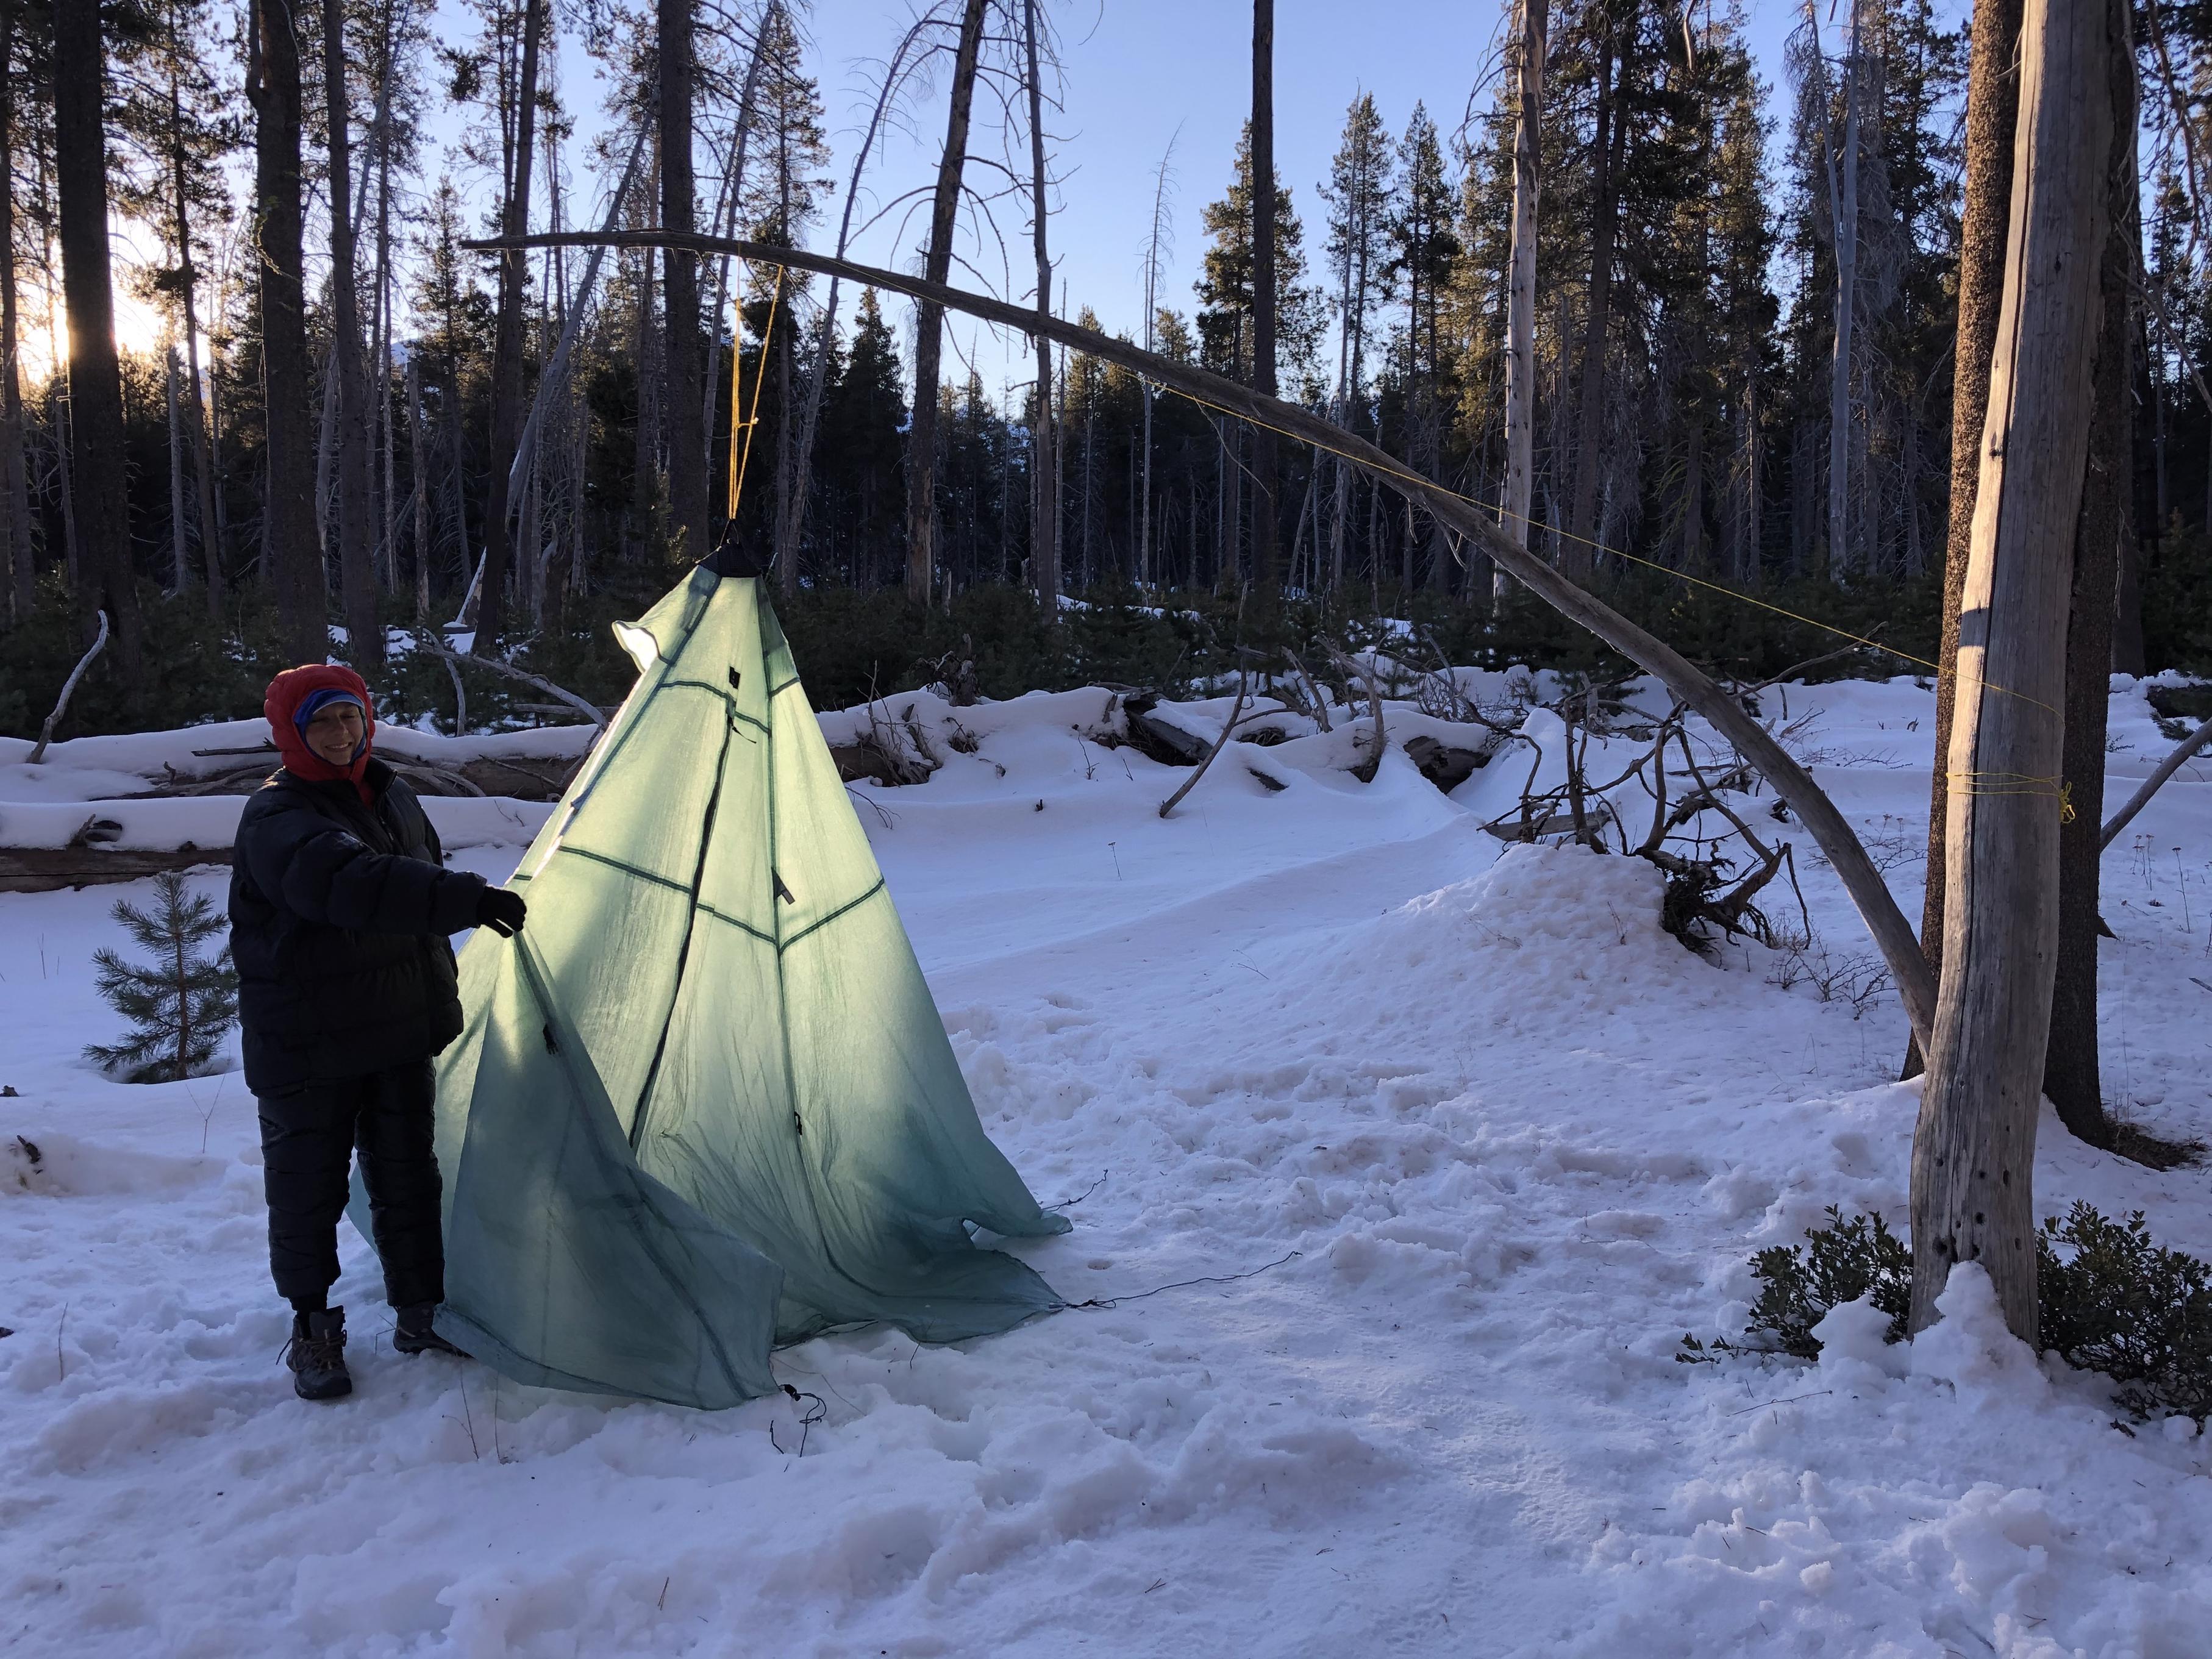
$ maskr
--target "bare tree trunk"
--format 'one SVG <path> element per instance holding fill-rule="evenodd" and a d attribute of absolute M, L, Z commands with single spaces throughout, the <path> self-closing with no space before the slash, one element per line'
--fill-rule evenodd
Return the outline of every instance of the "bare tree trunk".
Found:
<path fill-rule="evenodd" d="M 935 557 L 935 489 L 943 318 L 942 307 L 926 302 L 918 308 L 915 397 L 907 452 L 908 595 L 915 603 L 927 605 L 931 599 Z M 951 82 L 947 133 L 936 180 L 930 236 L 925 257 L 925 273 L 928 281 L 943 283 L 949 277 L 953 233 L 966 155 L 970 112 L 988 0 L 965 0 Z"/>
<path fill-rule="evenodd" d="M 1591 274 L 1582 362 L 1577 453 L 1569 538 L 1562 544 L 1558 567 L 1572 580 L 1587 582 L 1592 571 L 1593 543 L 1597 539 L 1596 508 L 1602 432 L 1610 294 L 1618 211 L 1620 150 L 1625 147 L 1626 125 L 1618 118 L 1614 71 L 1619 61 L 1610 35 L 1601 43 L 1594 157 L 1595 176 Z"/>
<path fill-rule="evenodd" d="M 829 382 L 841 294 L 841 282 L 833 276 L 815 332 L 815 344 L 790 467 L 799 483 L 787 515 L 779 520 L 775 564 L 787 590 L 796 587 L 799 548 L 805 532 L 811 501 L 813 453 L 819 428 L 819 417 Z M 836 245 L 839 258 L 848 251 L 866 169 L 904 78 L 908 55 L 918 44 L 925 24 L 918 22 L 906 35 L 885 67 L 884 80 L 846 190 Z M 743 106 L 749 112 L 760 59 L 757 52 Z M 738 418 L 732 392 L 732 442 L 734 453 Z M 734 460 L 731 477 L 738 477 Z"/>
<path fill-rule="evenodd" d="M 169 592 L 172 598 L 182 592 L 188 580 L 188 558 L 186 554 L 183 450 L 178 389 L 179 371 L 176 350 L 173 343 L 165 349 L 165 407 L 168 453 L 172 565 Z"/>
<path fill-rule="evenodd" d="M 2136 256 L 2140 191 L 2134 144 L 2114 144 L 2107 189 L 2109 220 L 2099 281 L 2100 325 L 2087 466 L 2075 543 L 2067 639 L 2063 776 L 2073 809 L 2060 823 L 2057 956 L 2042 1090 L 2070 1133 L 2091 1145 L 2110 1146 L 2112 1128 L 2102 1105 L 2097 1018 L 2101 835 L 2116 595 L 2134 478 L 2134 260 Z M 2136 104 L 2130 10 L 2126 0 L 2105 0 L 2108 30 L 2105 58 L 2115 134 L 2134 131 Z"/>
<path fill-rule="evenodd" d="M 665 407 L 678 413 L 670 421 L 666 435 L 671 533 L 682 536 L 686 557 L 699 559 L 710 551 L 706 434 L 688 413 L 702 405 L 703 370 L 696 256 L 673 246 L 664 255 L 663 308 Z M 661 225 L 672 232 L 688 234 L 696 228 L 693 110 L 695 82 L 693 0 L 657 0 Z"/>
<path fill-rule="evenodd" d="M 1965 140 L 1965 194 L 1958 277 L 1959 319 L 1955 341 L 1949 502 L 1936 716 L 1935 767 L 1930 799 L 1921 947 L 1933 970 L 1941 971 L 1945 927 L 1945 876 L 1949 782 L 1945 774 L 1954 716 L 1960 611 L 1979 483 L 1981 448 L 2002 286 L 2014 167 L 2014 142 L 2020 85 L 2014 71 L 2023 0 L 1985 0 L 1978 7 L 1972 39 Z M 1902 1075 L 1917 1076 L 1925 1063 L 1915 1044 L 1909 1048 Z"/>
<path fill-rule="evenodd" d="M 1272 398 L 1276 395 L 1276 182 L 1273 88 L 1274 0 L 1253 0 L 1251 146 L 1254 327 L 1253 386 L 1261 396 Z M 1264 636 L 1278 609 L 1279 556 L 1277 499 L 1280 472 L 1276 434 L 1271 427 L 1252 427 L 1253 494 L 1252 539 L 1253 623 Z"/>
<path fill-rule="evenodd" d="M 633 509 L 637 517 L 636 531 L 641 539 L 650 534 L 650 507 L 657 495 L 661 411 L 657 362 L 660 340 L 654 304 L 654 275 L 658 249 L 644 248 L 639 268 L 634 349 L 637 368 L 638 400 L 633 455 Z"/>
<path fill-rule="evenodd" d="M 1913 1328 L 1929 1325 L 1954 1264 L 1978 1261 L 1990 1273 L 2008 1328 L 2033 1346 L 2038 1321 L 2033 1205 L 2033 1147 L 2057 951 L 2067 611 L 2087 447 L 2099 327 L 2099 275 L 2107 228 L 2112 118 L 2106 62 L 2108 8 L 2030 0 L 2024 15 L 2010 227 L 1970 556 L 1956 667 L 1960 683 L 1948 764 L 1953 790 L 1948 842 L 1945 951 L 1912 1162 Z"/>
<path fill-rule="evenodd" d="M 197 483 L 197 504 L 209 615 L 220 619 L 224 608 L 225 584 L 215 465 L 204 405 L 197 313 L 198 274 L 192 246 L 181 106 L 181 91 L 175 66 L 185 47 L 176 33 L 175 6 L 172 5 L 169 18 L 172 68 L 168 94 L 171 118 L 170 177 L 178 264 L 177 301 L 181 316 L 185 351 L 186 433 Z"/>
<path fill-rule="evenodd" d="M 1842 149 L 1840 188 L 1833 198 L 1836 286 L 1831 376 L 1828 500 L 1828 559 L 1831 574 L 1840 574 L 1852 568 L 1849 522 L 1851 442 L 1850 374 L 1856 292 L 1860 129 L 1859 0 L 1854 0 L 1844 74 L 1845 120 Z"/>
<path fill-rule="evenodd" d="M 771 0 L 758 25 L 740 96 L 718 215 L 726 226 L 724 234 L 734 235 L 741 207 L 750 136 L 755 124 L 758 82 L 771 29 L 781 9 L 780 0 Z M 727 301 L 729 258 L 724 255 L 717 263 L 714 300 L 706 335 L 705 368 L 701 378 L 701 422 L 702 453 L 711 457 L 713 434 L 720 386 L 721 323 Z M 737 442 L 736 427 L 738 417 L 733 400 L 731 421 L 732 446 Z M 588 270 L 582 289 L 587 297 L 592 282 Z M 848 200 L 845 220 L 849 226 L 851 209 Z M 732 349 L 738 348 L 733 327 Z"/>
<path fill-rule="evenodd" d="M 292 7 L 284 0 L 254 0 L 253 33 L 246 84 L 247 95 L 257 112 L 254 263 L 258 271 L 267 441 L 262 566 L 283 618 L 287 653 L 296 664 L 321 663 L 328 653 L 327 608 L 312 495 L 312 452 L 302 275 L 301 104 L 300 64 Z"/>
<path fill-rule="evenodd" d="M 349 636 L 349 657 L 356 667 L 373 668 L 383 661 L 383 636 L 378 619 L 371 527 L 371 465 L 368 407 L 359 307 L 353 213 L 351 150 L 344 31 L 345 0 L 323 0 L 324 80 L 326 106 L 332 329 L 331 365 L 337 389 L 337 539 L 341 588 Z"/>
<path fill-rule="evenodd" d="M 511 478 L 522 416 L 523 300 L 526 279 L 526 262 L 519 249 L 502 257 L 495 325 L 489 467 L 483 524 L 484 551 L 473 648 L 479 655 L 495 652 L 505 622 L 505 599 L 510 556 Z M 526 234 L 531 195 L 539 59 L 548 0 L 524 0 L 524 32 L 512 167 L 502 205 L 502 234 L 512 238 Z"/>
<path fill-rule="evenodd" d="M 1152 527 L 1153 406 L 1158 391 L 1147 379 L 1139 382 L 1142 404 L 1142 474 L 1140 485 L 1141 511 L 1139 532 L 1138 580 L 1140 585 L 1153 581 Z M 1173 143 L 1164 155 L 1156 178 L 1154 206 L 1145 270 L 1145 340 L 1147 351 L 1155 349 L 1161 245 L 1166 222 L 1166 189 Z"/>
<path fill-rule="evenodd" d="M 430 484 L 426 453 L 422 434 L 422 387 L 417 355 L 410 353 L 407 362 L 405 388 L 414 507 L 412 517 L 415 568 L 416 620 L 419 626 L 429 619 L 431 600 L 429 575 L 431 561 Z"/>
<path fill-rule="evenodd" d="M 1533 495 L 1533 435 L 1535 365 L 1534 349 L 1537 225 L 1540 179 L 1540 122 L 1549 0 L 1522 0 L 1516 87 L 1518 105 L 1514 150 L 1514 185 L 1507 328 L 1505 412 L 1506 466 L 1503 529 L 1521 548 L 1528 547 Z M 1493 571 L 1493 599 L 1504 599 L 1510 580 L 1502 568 Z"/>
<path fill-rule="evenodd" d="M 136 682 L 142 665 L 142 629 L 131 562 L 126 501 L 119 486 L 125 475 L 122 384 L 113 332 L 103 105 L 106 68 L 98 7 L 87 3 L 57 6 L 53 21 L 54 139 L 59 229 L 68 325 L 72 453 L 71 484 L 84 581 L 95 593 L 102 590 L 115 623 L 118 665 L 127 683 Z"/>
<path fill-rule="evenodd" d="M 1056 484 L 1056 437 L 1051 395 L 1053 384 L 1051 341 L 1040 331 L 1035 342 L 1037 368 L 1036 410 L 1031 435 L 1033 575 L 1048 626 L 1057 621 L 1061 582 L 1060 508 Z M 1048 214 L 1037 0 L 1024 0 L 1026 64 L 1031 144 L 1033 238 L 1038 311 L 1049 314 L 1053 270 L 1048 251 Z"/>
<path fill-rule="evenodd" d="M 396 593 L 398 587 L 398 541 L 395 429 L 392 283 L 390 95 L 394 66 L 392 0 L 385 0 L 380 13 L 379 93 L 377 113 L 373 132 L 377 182 L 374 275 L 375 316 L 374 363 L 377 380 L 375 399 L 381 487 L 379 495 L 380 544 L 384 550 L 382 580 L 386 590 Z"/>
<path fill-rule="evenodd" d="M 9 613 L 19 621 L 27 617 L 35 601 L 35 565 L 29 502 L 19 356 L 20 316 L 16 281 L 13 167 L 0 166 L 0 556 L 7 561 Z M 15 143 L 15 0 L 0 0 L 0 155 L 13 156 Z"/>

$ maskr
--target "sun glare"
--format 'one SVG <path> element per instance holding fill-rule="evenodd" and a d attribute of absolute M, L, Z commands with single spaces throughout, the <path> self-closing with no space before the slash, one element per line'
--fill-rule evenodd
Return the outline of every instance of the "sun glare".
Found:
<path fill-rule="evenodd" d="M 27 387 L 39 386 L 50 377 L 58 361 L 65 356 L 69 348 L 69 331 L 58 295 L 50 317 L 43 296 L 32 289 L 27 292 L 19 353 L 21 374 Z M 118 351 L 126 356 L 158 355 L 169 339 L 169 322 L 164 313 L 118 283 L 113 296 L 114 335 Z"/>

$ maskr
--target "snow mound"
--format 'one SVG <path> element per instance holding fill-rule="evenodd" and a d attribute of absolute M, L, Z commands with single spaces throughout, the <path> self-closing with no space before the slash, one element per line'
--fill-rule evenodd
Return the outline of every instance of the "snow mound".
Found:
<path fill-rule="evenodd" d="M 225 1157 L 179 1156 L 97 1144 L 65 1133 L 42 1130 L 34 1139 L 16 1133 L 0 1142 L 0 1198 L 20 1195 L 76 1196 L 173 1193 L 201 1186 L 221 1177 L 229 1162 Z"/>
<path fill-rule="evenodd" d="M 2050 1387 L 2034 1353 L 2007 1328 L 1992 1282 L 1978 1262 L 1955 1265 L 1936 1305 L 1941 1316 L 1937 1323 L 1920 1334 L 1912 1343 L 1911 1374 L 1953 1384 L 1963 1401 L 1982 1406 L 2003 1399 L 2025 1403 L 2040 1400 Z"/>
<path fill-rule="evenodd" d="M 1279 946 L 1270 1002 L 1281 1017 L 1334 1032 L 1447 1023 L 1486 1028 L 1491 1038 L 1554 1031 L 1618 1017 L 1627 1005 L 1671 994 L 1709 994 L 1720 975 L 1662 931 L 1658 921 L 1664 878 L 1649 863 L 1572 847 L 1510 847 L 1487 872 L 1429 892 L 1321 944 L 1310 939 Z"/>

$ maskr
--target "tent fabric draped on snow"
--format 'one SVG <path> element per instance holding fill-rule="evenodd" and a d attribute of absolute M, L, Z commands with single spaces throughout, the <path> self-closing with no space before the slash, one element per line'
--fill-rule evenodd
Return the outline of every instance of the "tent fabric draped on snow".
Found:
<path fill-rule="evenodd" d="M 933 1000 L 758 580 L 705 566 L 620 635 L 641 678 L 512 878 L 531 903 L 527 932 L 510 941 L 480 929 L 460 957 L 467 1029 L 440 1061 L 438 1150 L 447 1186 L 447 1297 L 438 1329 L 511 1378 L 716 1407 L 772 1391 L 769 1351 L 836 1325 L 884 1320 L 927 1342 L 995 1333 L 1063 1303 L 1036 1273 L 1011 1255 L 975 1245 L 963 1222 L 1011 1238 L 1064 1232 L 1067 1218 L 1044 1212 L 982 1129 Z"/>

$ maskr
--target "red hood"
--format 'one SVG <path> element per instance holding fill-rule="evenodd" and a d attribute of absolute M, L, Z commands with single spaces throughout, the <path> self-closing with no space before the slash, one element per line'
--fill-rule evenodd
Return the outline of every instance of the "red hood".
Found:
<path fill-rule="evenodd" d="M 270 683 L 265 694 L 264 709 L 283 766 L 295 776 L 312 781 L 350 781 L 366 805 L 374 799 L 362 778 L 372 750 L 375 725 L 373 701 L 363 680 L 349 668 L 331 665 L 311 665 L 283 671 Z M 364 711 L 364 741 L 350 764 L 343 768 L 333 765 L 310 750 L 294 720 L 298 708 L 311 694 L 322 690 L 341 690 L 360 699 Z"/>

